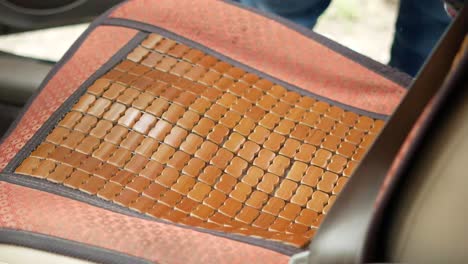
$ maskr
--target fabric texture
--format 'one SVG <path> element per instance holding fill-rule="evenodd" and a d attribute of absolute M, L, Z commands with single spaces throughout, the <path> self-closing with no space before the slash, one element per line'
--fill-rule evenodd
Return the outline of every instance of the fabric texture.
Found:
<path fill-rule="evenodd" d="M 207 0 L 194 1 L 186 0 L 175 1 L 167 0 L 162 0 L 155 4 L 147 0 L 130 1 L 116 9 L 110 16 L 116 18 L 123 18 L 153 25 L 160 27 L 208 47 L 226 56 L 272 76 L 319 95 L 361 109 L 382 114 L 391 114 L 393 110 L 398 104 L 405 92 L 404 88 L 380 75 L 318 43 L 312 39 L 273 20 L 221 1 Z M 207 15 L 208 7 L 210 13 L 219 15 Z"/>
<path fill-rule="evenodd" d="M 414 77 L 427 58 L 447 27 L 450 23 L 450 19 L 444 9 L 442 0 L 427 0 L 423 2 L 416 0 L 401 0 L 392 50 L 392 57 L 389 64 L 402 70 Z M 266 12 L 270 12 L 281 16 L 310 29 L 316 24 L 317 20 L 330 4 L 331 0 L 291 0 L 287 1 L 275 0 L 237 0 L 241 3 L 248 6 L 254 7 Z"/>
<path fill-rule="evenodd" d="M 128 216 L 113 212 L 63 197 L 3 182 L 0 182 L 0 227 L 35 232 L 106 248 L 161 263 L 287 263 L 289 257 L 269 250 L 232 240 L 174 226 Z"/>
<path fill-rule="evenodd" d="M 92 32 L 77 51 L 70 59 L 48 82 L 40 93 L 35 99 L 10 135 L 4 141 L 0 146 L 0 169 L 1 171 L 17 153 L 36 132 L 57 108 L 87 79 L 101 66 L 132 38 L 137 32 L 136 30 L 111 26 L 100 26 Z"/>
<path fill-rule="evenodd" d="M 125 2 L 110 15 L 114 18 L 128 19 L 162 28 L 195 42 L 259 71 L 323 97 L 367 111 L 387 115 L 391 113 L 405 93 L 404 88 L 394 82 L 281 23 L 221 1 L 207 0 L 192 1 L 186 0 L 173 1 L 163 0 L 157 2 L 142 0 Z M 106 248 L 153 261 L 164 263 L 286 263 L 289 257 L 267 249 L 204 233 L 158 222 L 124 215 L 61 196 L 0 181 L 0 227 L 35 232 Z M 11 133 L 0 146 L 0 171 L 4 168 L 37 132 L 50 117 L 74 92 L 137 34 L 138 30 L 117 26 L 98 26 L 87 37 L 77 50 L 47 82 Z M 206 14 L 209 7 L 211 16 Z"/>

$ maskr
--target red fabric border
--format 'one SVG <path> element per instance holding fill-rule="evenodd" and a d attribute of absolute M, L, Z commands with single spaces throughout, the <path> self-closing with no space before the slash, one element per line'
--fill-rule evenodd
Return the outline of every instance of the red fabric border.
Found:
<path fill-rule="evenodd" d="M 8 163 L 37 131 L 58 107 L 63 104 L 65 100 L 79 88 L 82 83 L 86 80 L 136 35 L 137 31 L 132 29 L 112 26 L 100 26 L 92 31 L 76 52 L 49 81 L 44 88 L 36 98 L 21 120 L 13 131 L 0 147 L 0 170 L 2 170 Z"/>
<path fill-rule="evenodd" d="M 128 216 L 106 210 L 60 196 L 0 181 L 0 228 L 5 228 L 28 231 L 58 237 L 125 253 L 134 256 L 162 263 L 288 263 L 289 257 L 267 249 L 236 241 L 170 225 Z"/>
<path fill-rule="evenodd" d="M 405 92 L 403 88 L 397 84 L 292 29 L 280 23 L 260 15 L 218 0 L 160 0 L 156 2 L 149 0 L 130 1 L 116 9 L 110 16 L 116 18 L 121 18 L 133 20 L 153 25 L 167 30 L 203 45 L 233 59 L 272 76 L 317 94 L 345 104 L 365 110 L 381 114 L 391 114 L 400 101 Z"/>

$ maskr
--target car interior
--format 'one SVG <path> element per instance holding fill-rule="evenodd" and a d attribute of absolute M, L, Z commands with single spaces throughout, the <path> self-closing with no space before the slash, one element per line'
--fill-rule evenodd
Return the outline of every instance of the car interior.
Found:
<path fill-rule="evenodd" d="M 77 1 L 73 0 L 61 1 L 52 0 L 48 1 L 39 1 L 9 0 L 0 2 L 0 34 L 4 35 L 14 33 L 61 26 L 83 22 L 88 22 L 105 11 L 121 1 L 116 0 L 104 1 Z M 34 59 L 1 52 L 0 55 L 1 78 L 0 89 L 0 109 L 2 110 L 0 116 L 0 134 L 5 133 L 9 126 L 13 121 L 27 101 L 34 93 L 53 66 L 54 62 L 38 60 Z M 16 69 L 24 69 L 23 74 L 18 74 Z M 28 75 L 28 79 L 23 77 Z"/>
<path fill-rule="evenodd" d="M 320 37 L 312 38 L 319 52 L 331 57 L 332 63 L 321 62 L 320 66 L 294 64 L 294 48 L 269 48 L 267 40 L 250 41 L 256 52 L 242 52 L 230 47 L 244 40 L 236 32 L 248 33 L 250 29 L 233 27 L 217 31 L 211 22 L 184 23 L 175 14 L 190 14 L 202 10 L 197 1 L 153 1 L 152 6 L 118 0 L 0 0 L 0 31 L 2 35 L 93 21 L 101 15 L 70 52 L 75 57 L 100 28 L 123 30 L 108 52 L 109 56 L 81 80 L 65 95 L 49 87 L 52 79 L 63 74 L 62 68 L 73 63 L 73 67 L 88 67 L 82 61 L 64 60 L 58 63 L 0 52 L 0 147 L 0 156 L 14 148 L 0 175 L 0 181 L 9 185 L 4 189 L 0 186 L 0 197 L 20 197 L 0 204 L 0 263 L 293 263 L 462 263 L 468 260 L 468 225 L 465 221 L 468 175 L 464 162 L 468 161 L 468 74 L 468 8 L 461 9 L 417 76 L 412 78 L 383 66 L 378 71 L 368 70 L 373 64 L 362 64 L 365 60 Z M 259 31 L 290 32 L 292 37 L 304 33 L 289 24 L 224 1 L 211 1 L 243 16 L 246 21 L 258 21 Z M 358 90 L 370 83 L 369 93 L 354 95 L 337 87 L 331 99 L 306 87 L 321 78 L 300 78 L 314 69 L 329 80 L 322 83 L 333 87 L 335 78 L 343 78 L 337 83 Z M 36 129 L 27 127 L 28 116 L 41 115 L 43 108 L 47 116 Z M 46 94 L 57 107 L 52 111 L 35 105 Z M 33 189 L 29 202 L 37 201 L 37 208 L 22 201 L 21 194 Z M 12 224 L 16 215 L 24 215 L 24 226 Z M 378 84 L 389 91 L 386 99 L 372 84 Z M 47 201 L 68 207 L 40 206 Z M 28 137 L 21 134 L 24 127 L 33 131 Z M 105 170 L 89 172 L 95 163 Z M 19 208 L 16 213 L 1 215 L 10 208 Z M 288 37 L 278 37 L 278 44 L 288 43 Z M 310 112 L 313 125 L 307 123 L 305 112 Z M 83 227 L 83 237 L 74 233 L 78 227 Z M 213 107 L 207 102 L 211 99 L 220 103 Z M 230 16 L 228 11 L 212 17 Z M 15 150 L 16 138 L 23 143 Z M 52 98 L 55 91 L 62 100 Z M 110 239 L 118 233 L 120 241 Z M 345 68 L 350 73 L 334 72 Z M 299 134 L 307 129 L 307 137 Z M 153 15 L 152 8 L 161 12 Z"/>

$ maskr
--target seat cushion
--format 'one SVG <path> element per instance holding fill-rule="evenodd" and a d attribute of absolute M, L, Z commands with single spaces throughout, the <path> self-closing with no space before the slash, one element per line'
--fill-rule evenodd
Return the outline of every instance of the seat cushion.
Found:
<path fill-rule="evenodd" d="M 29 231 L 44 233 L 110 249 L 147 260 L 178 263 L 211 260 L 266 262 L 285 262 L 291 254 L 301 251 L 310 241 L 342 188 L 385 123 L 386 117 L 398 103 L 408 79 L 404 75 L 367 59 L 312 33 L 306 33 L 289 25 L 225 2 L 213 1 L 161 1 L 156 4 L 144 1 L 130 1 L 108 12 L 96 21 L 53 71 L 43 88 L 11 134 L 0 147 L 3 175 L 5 189 L 40 197 L 42 207 L 53 210 L 65 203 L 76 209 L 66 217 L 50 214 L 51 220 L 41 221 Z M 21 208 L 35 199 L 27 198 L 24 205 L 10 200 L 8 207 Z M 222 14 L 206 17 L 204 6 L 210 6 L 214 14 Z M 58 221 L 52 230 L 40 223 Z M 81 224 L 82 234 L 69 235 Z M 114 219 L 116 223 L 105 221 L 101 215 Z M 103 233 L 107 226 L 113 226 L 112 232 Z"/>
<path fill-rule="evenodd" d="M 287 263 L 289 256 L 274 251 L 229 239 L 146 219 L 139 218 L 115 212 L 44 191 L 37 190 L 8 183 L 0 182 L 0 196 L 2 205 L 0 222 L 1 230 L 20 230 L 45 235 L 49 237 L 65 239 L 96 247 L 103 248 L 156 263 L 239 263 L 247 261 L 254 263 Z M 104 261 L 94 260 L 100 264 Z M 88 260 L 93 260 L 92 254 Z"/>
<path fill-rule="evenodd" d="M 339 192 L 383 125 L 384 121 L 358 114 L 285 88 L 202 52 L 156 34 L 150 34 L 122 61 L 88 87 L 50 132 L 30 155 L 15 169 L 15 173 L 44 179 L 97 196 L 154 217 L 188 225 L 281 241 L 301 247 L 311 238 Z"/>

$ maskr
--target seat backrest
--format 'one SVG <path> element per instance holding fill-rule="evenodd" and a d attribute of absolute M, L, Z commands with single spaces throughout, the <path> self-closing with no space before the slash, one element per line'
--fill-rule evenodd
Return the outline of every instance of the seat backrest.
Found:
<path fill-rule="evenodd" d="M 394 262 L 413 263 L 462 263 L 467 261 L 468 229 L 468 202 L 468 193 L 466 189 L 468 185 L 468 172 L 466 166 L 468 159 L 468 83 L 465 78 L 464 83 L 459 83 L 460 91 L 456 97 L 452 97 L 450 103 L 438 118 L 436 124 L 432 125 L 429 133 L 424 141 L 427 143 L 418 152 L 408 173 L 404 175 L 398 191 L 392 202 L 393 212 L 388 214 L 389 220 L 386 226 L 388 242 L 385 247 L 386 260 Z"/>
<path fill-rule="evenodd" d="M 466 35 L 468 22 L 468 13 L 465 8 L 454 22 L 416 79 L 407 95 L 395 112 L 356 171 L 354 176 L 346 186 L 312 242 L 310 246 L 309 263 L 360 263 L 366 261 L 384 261 L 384 249 L 381 242 L 382 229 L 385 229 L 390 212 L 388 205 L 399 191 L 397 184 L 405 171 L 409 159 L 417 149 L 421 140 L 423 132 L 437 114 L 442 111 L 449 95 L 456 91 L 460 91 L 464 89 L 463 83 L 454 83 L 465 67 L 462 63 L 456 66 L 461 70 L 449 74 L 453 61 Z"/>

